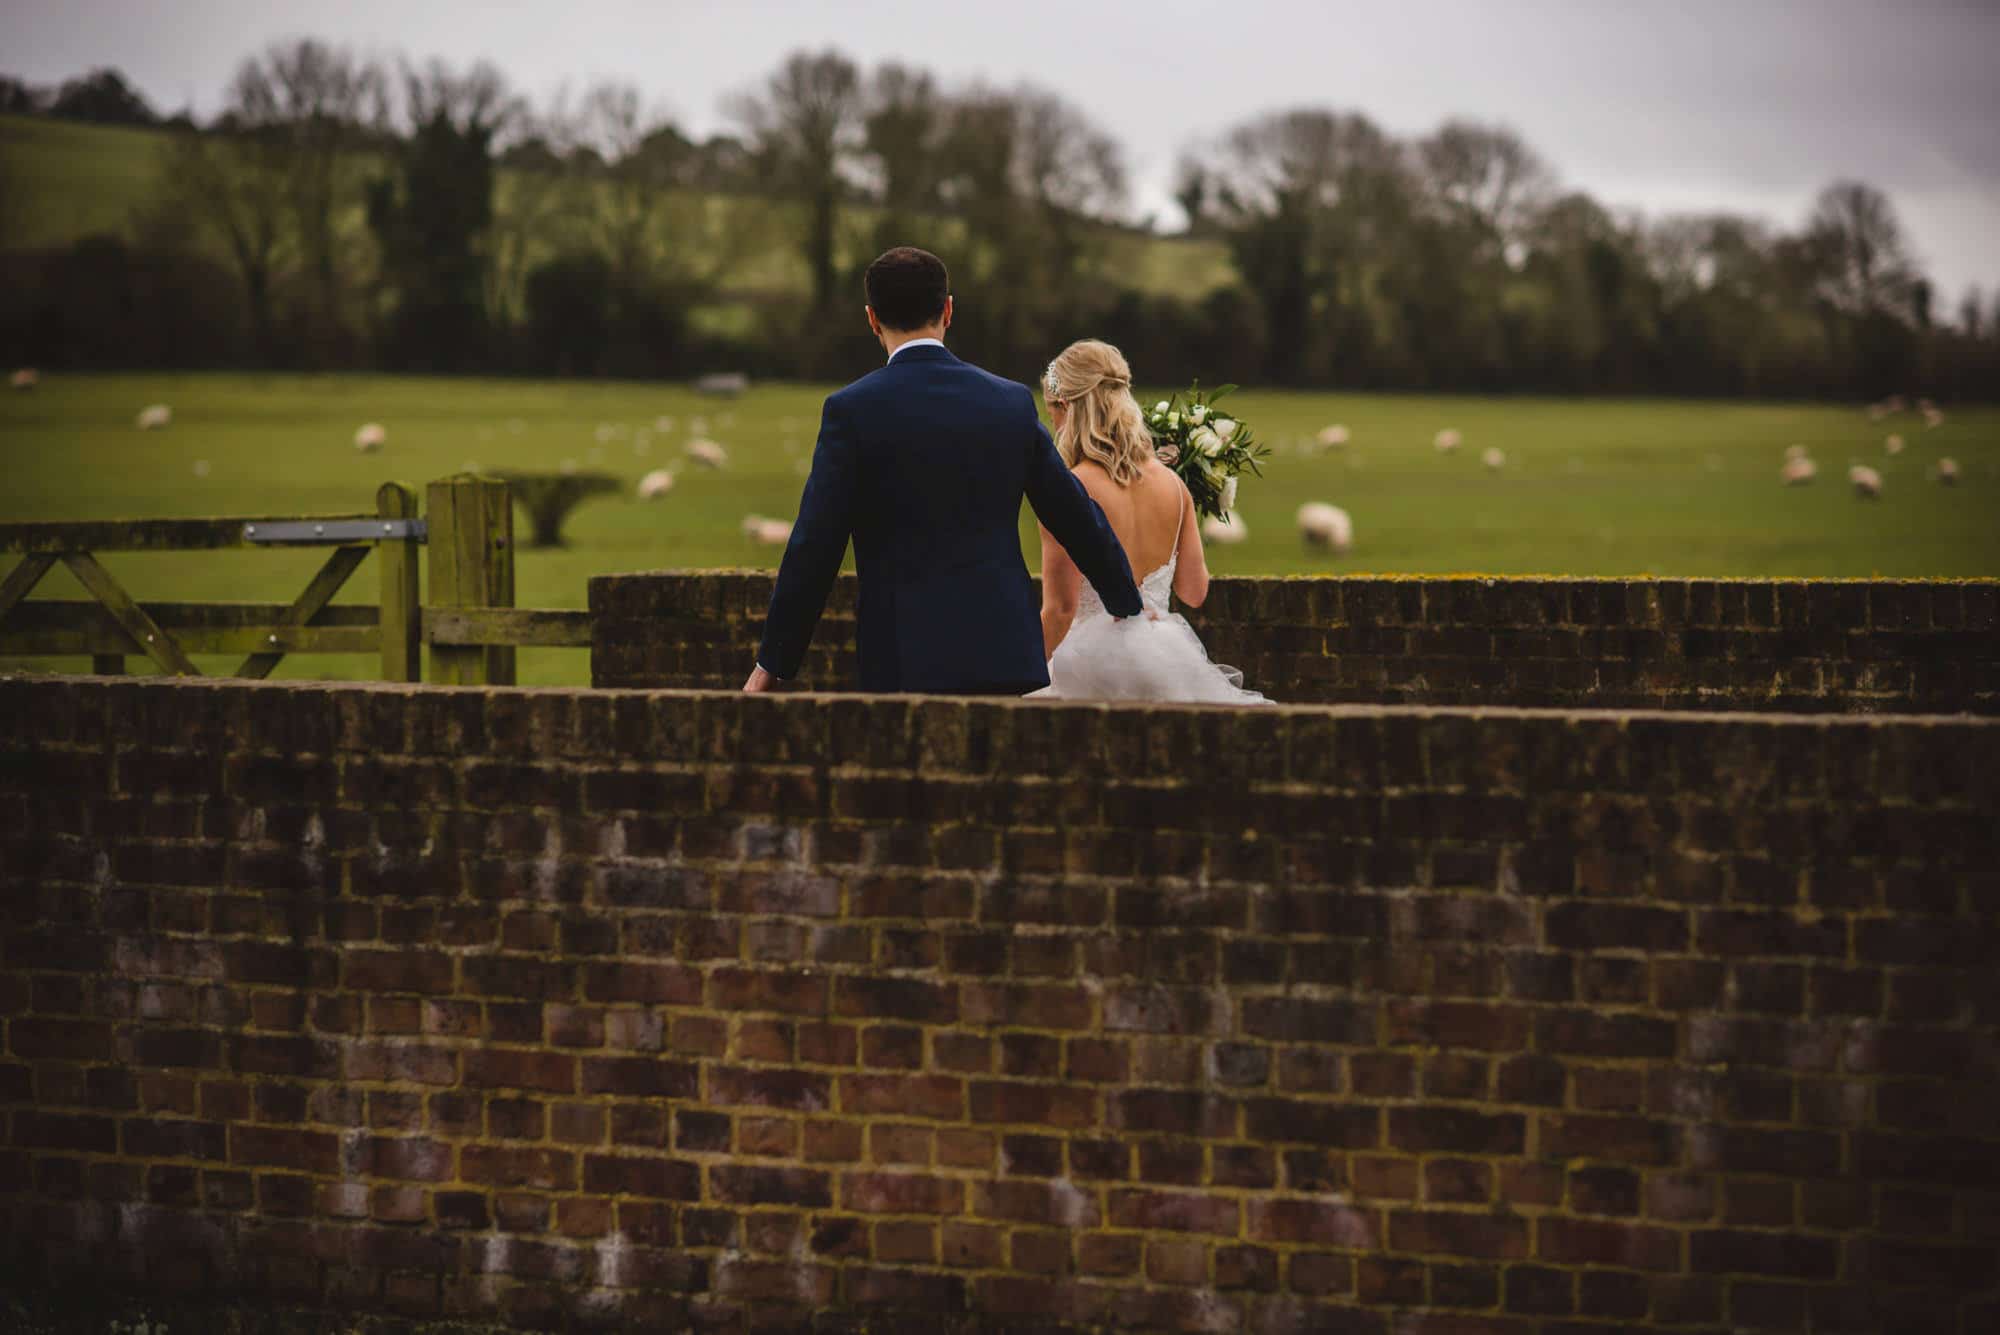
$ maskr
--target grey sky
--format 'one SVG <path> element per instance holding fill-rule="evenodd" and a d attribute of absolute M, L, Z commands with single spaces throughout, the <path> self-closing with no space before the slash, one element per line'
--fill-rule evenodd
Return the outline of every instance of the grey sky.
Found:
<path fill-rule="evenodd" d="M 792 48 L 837 46 L 867 65 L 892 58 L 930 68 L 947 82 L 1032 80 L 1063 92 L 1122 140 L 1136 172 L 1135 210 L 1172 216 L 1166 196 L 1180 149 L 1261 110 L 1304 103 L 1361 110 L 1394 132 L 1418 133 L 1455 114 L 1504 122 L 1522 131 L 1567 181 L 1617 208 L 1742 210 L 1795 226 L 1821 184 L 1854 175 L 1889 189 L 1948 310 L 1967 284 L 2000 285 L 2000 4 L 1992 0 L 1549 0 L 1234 0 L 1230 3 L 1015 0 L 971 5 L 944 0 L 707 0 L 567 0 L 562 4 L 467 0 L 348 0 L 334 5 L 268 0 L 6 0 L 0 15 L 0 70 L 46 82 L 107 62 L 124 68 L 160 106 L 211 112 L 238 59 L 275 38 L 312 34 L 378 52 L 492 61 L 535 96 L 607 75 L 635 81 L 697 134 L 722 126 L 721 99 L 753 82 Z"/>

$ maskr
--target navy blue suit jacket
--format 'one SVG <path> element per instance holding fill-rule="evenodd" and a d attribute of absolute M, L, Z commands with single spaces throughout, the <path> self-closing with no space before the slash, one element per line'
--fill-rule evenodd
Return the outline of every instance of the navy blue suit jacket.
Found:
<path fill-rule="evenodd" d="M 885 366 L 827 398 L 814 459 L 770 605 L 757 662 L 780 679 L 796 677 L 851 536 L 859 575 L 858 644 L 860 688 L 872 691 L 1020 694 L 1048 684 L 1036 593 L 1022 557 L 1017 515 L 1024 496 L 1116 616 L 1138 616 L 1142 606 L 1124 552 L 1098 506 L 1064 464 L 1039 420 L 1030 390 L 961 361 L 942 347 L 926 345 L 901 351 Z"/>

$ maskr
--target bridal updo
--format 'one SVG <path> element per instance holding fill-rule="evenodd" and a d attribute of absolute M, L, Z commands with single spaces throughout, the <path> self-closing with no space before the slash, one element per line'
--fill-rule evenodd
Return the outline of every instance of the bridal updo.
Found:
<path fill-rule="evenodd" d="M 1073 468 L 1085 458 L 1097 462 L 1120 486 L 1128 486 L 1139 477 L 1146 463 L 1154 457 L 1154 447 L 1140 408 L 1131 391 L 1131 370 L 1118 348 L 1098 340 L 1081 340 L 1069 346 L 1050 363 L 1042 384 L 1049 402 L 1066 404 L 1069 414 L 1056 431 L 1056 443 L 1063 460 Z"/>

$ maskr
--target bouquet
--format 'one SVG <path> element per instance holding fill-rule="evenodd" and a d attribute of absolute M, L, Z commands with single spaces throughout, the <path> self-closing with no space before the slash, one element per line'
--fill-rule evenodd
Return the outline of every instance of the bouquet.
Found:
<path fill-rule="evenodd" d="M 1157 457 L 1184 480 L 1199 515 L 1227 523 L 1234 508 L 1239 474 L 1246 470 L 1261 477 L 1259 461 L 1269 455 L 1269 449 L 1256 443 L 1247 423 L 1218 414 L 1216 404 L 1237 387 L 1228 384 L 1204 394 L 1197 380 L 1185 394 L 1155 403 L 1144 415 L 1145 423 L 1154 440 Z"/>

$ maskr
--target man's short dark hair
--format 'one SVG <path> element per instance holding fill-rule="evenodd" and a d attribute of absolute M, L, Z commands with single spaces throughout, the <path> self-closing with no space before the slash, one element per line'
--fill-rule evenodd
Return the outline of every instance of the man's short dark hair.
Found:
<path fill-rule="evenodd" d="M 886 251 L 868 266 L 864 279 L 866 299 L 883 328 L 904 333 L 932 325 L 942 317 L 950 290 L 945 265 L 936 255 L 916 247 L 900 246 Z"/>

